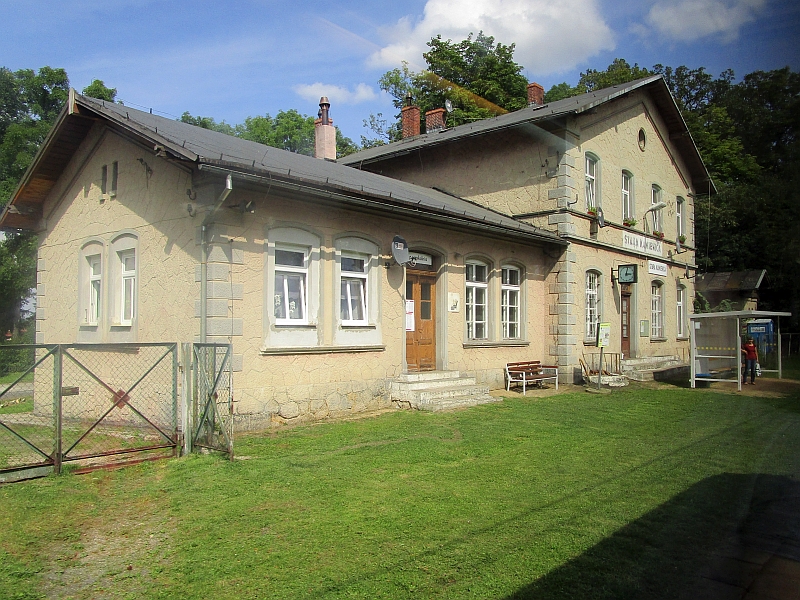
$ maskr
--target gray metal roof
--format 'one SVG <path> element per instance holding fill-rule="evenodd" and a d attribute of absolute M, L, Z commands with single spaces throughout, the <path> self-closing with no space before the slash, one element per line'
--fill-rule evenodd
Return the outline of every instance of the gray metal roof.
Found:
<path fill-rule="evenodd" d="M 662 76 L 656 75 L 538 106 L 532 106 L 498 116 L 401 140 L 393 143 L 364 150 L 339 159 L 340 163 L 358 167 L 408 153 L 418 149 L 456 142 L 463 138 L 478 136 L 524 125 L 558 119 L 571 114 L 579 114 L 636 90 L 648 88 L 672 134 L 671 138 L 687 161 L 695 187 L 699 191 L 703 191 L 706 186 L 699 185 L 709 181 L 710 177 L 678 108 Z"/>
<path fill-rule="evenodd" d="M 696 290 L 703 292 L 708 291 L 752 291 L 759 288 L 767 271 L 762 269 L 756 270 L 729 272 L 706 273 L 697 278 L 695 284 Z"/>
<path fill-rule="evenodd" d="M 509 233 L 515 236 L 546 243 L 568 244 L 553 233 L 516 220 L 468 201 L 438 191 L 359 170 L 333 162 L 310 157 L 249 141 L 121 105 L 83 96 L 71 91 L 70 100 L 21 183 L 10 204 L 18 197 L 26 195 L 26 186 L 36 179 L 37 170 L 60 171 L 65 164 L 62 160 L 54 170 L 54 158 L 77 147 L 78 136 L 74 135 L 69 149 L 57 147 L 70 123 L 92 120 L 98 116 L 105 118 L 109 126 L 134 134 L 152 144 L 156 151 L 198 165 L 211 165 L 231 171 L 251 174 L 301 185 L 305 190 L 333 193 L 338 201 L 358 200 L 361 205 L 367 199 L 374 204 L 447 218 L 449 222 L 465 227 Z M 35 192 L 28 190 L 27 203 L 41 204 L 49 190 L 40 186 Z M 0 226 L 21 226 L 6 222 L 8 208 L 0 218 Z M 85 137 L 89 128 L 83 127 L 80 135 Z"/>

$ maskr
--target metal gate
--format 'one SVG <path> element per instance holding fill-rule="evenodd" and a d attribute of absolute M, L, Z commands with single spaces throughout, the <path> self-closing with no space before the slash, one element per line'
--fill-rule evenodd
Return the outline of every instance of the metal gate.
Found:
<path fill-rule="evenodd" d="M 152 344 L 122 344 L 26 345 L 4 346 L 0 352 L 0 373 L 11 370 L 13 381 L 7 386 L 0 384 L 0 481 L 46 474 L 51 471 L 60 472 L 62 463 L 73 461 L 89 467 L 103 466 L 119 462 L 120 457 L 136 453 L 138 461 L 174 454 L 178 445 L 177 408 L 177 343 L 156 343 Z"/>
<path fill-rule="evenodd" d="M 190 421 L 187 431 L 191 431 L 191 445 L 189 449 L 200 448 L 226 453 L 233 460 L 233 398 L 232 375 L 232 346 L 228 344 L 196 343 L 192 345 L 193 391 L 190 415 Z"/>

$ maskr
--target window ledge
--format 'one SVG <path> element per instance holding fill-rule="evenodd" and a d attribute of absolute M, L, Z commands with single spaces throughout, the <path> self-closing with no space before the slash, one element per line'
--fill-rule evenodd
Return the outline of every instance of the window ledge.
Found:
<path fill-rule="evenodd" d="M 651 337 L 650 340 L 652 342 L 667 342 L 668 340 L 667 338 L 663 337 Z"/>
<path fill-rule="evenodd" d="M 676 339 L 678 341 L 689 341 L 690 338 L 687 336 L 677 336 Z"/>
<path fill-rule="evenodd" d="M 321 354 L 347 353 L 368 352 L 380 352 L 385 351 L 386 345 L 370 345 L 368 346 L 324 346 L 302 347 L 292 347 L 260 348 L 260 355 L 298 355 Z"/>
<path fill-rule="evenodd" d="M 377 329 L 377 326 L 373 324 L 342 324 L 338 327 L 343 330 L 373 330 Z"/>
<path fill-rule="evenodd" d="M 530 345 L 530 341 L 520 340 L 508 340 L 494 341 L 487 340 L 483 341 L 470 341 L 462 343 L 463 348 L 481 348 L 504 347 L 526 347 Z"/>
<path fill-rule="evenodd" d="M 317 327 L 316 323 L 303 324 L 277 323 L 273 324 L 274 329 L 285 330 L 295 329 L 302 330 L 307 330 L 316 329 Z"/>

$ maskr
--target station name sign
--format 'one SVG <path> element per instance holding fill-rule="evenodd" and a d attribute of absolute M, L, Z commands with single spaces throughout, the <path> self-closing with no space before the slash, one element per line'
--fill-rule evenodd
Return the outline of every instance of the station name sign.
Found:
<path fill-rule="evenodd" d="M 652 239 L 645 236 L 628 231 L 622 231 L 622 244 L 624 248 L 635 251 L 654 256 L 663 256 L 663 245 L 661 241 Z"/>

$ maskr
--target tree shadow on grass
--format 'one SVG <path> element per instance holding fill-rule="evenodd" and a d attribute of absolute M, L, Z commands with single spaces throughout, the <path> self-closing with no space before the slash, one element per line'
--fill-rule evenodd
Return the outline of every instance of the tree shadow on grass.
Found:
<path fill-rule="evenodd" d="M 722 474 L 701 481 L 669 501 L 626 526 L 582 554 L 508 596 L 505 600 L 546 599 L 631 599 L 716 598 L 721 591 L 735 595 L 738 588 L 743 592 L 772 554 L 800 561 L 800 482 L 787 477 L 762 474 Z"/>

